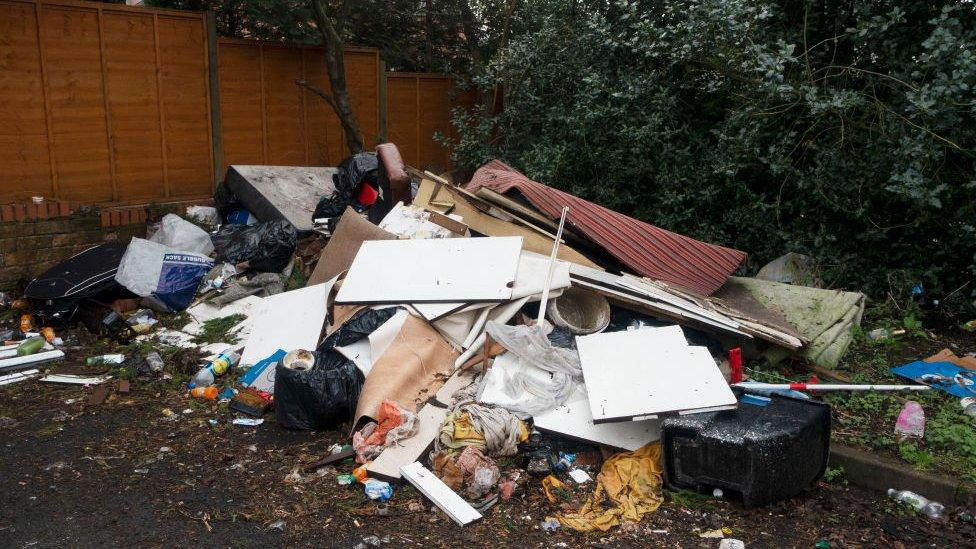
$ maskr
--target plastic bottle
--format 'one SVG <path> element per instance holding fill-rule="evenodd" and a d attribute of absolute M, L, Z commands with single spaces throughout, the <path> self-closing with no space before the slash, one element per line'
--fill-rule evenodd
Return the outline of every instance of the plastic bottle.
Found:
<path fill-rule="evenodd" d="M 159 353 L 155 351 L 150 351 L 146 356 L 146 361 L 149 367 L 152 372 L 161 372 L 163 369 L 165 364 Z"/>
<path fill-rule="evenodd" d="M 911 491 L 906 490 L 898 491 L 892 488 L 887 490 L 887 494 L 894 499 L 908 504 L 921 513 L 931 518 L 941 518 L 944 511 L 944 506 L 939 502 L 931 501 L 926 498 Z"/>
<path fill-rule="evenodd" d="M 86 365 L 111 364 L 121 364 L 125 359 L 125 354 L 106 354 L 93 357 L 86 358 Z"/>
<path fill-rule="evenodd" d="M 901 329 L 890 330 L 886 328 L 879 328 L 868 332 L 867 336 L 870 340 L 874 341 L 887 340 L 896 336 L 905 334 L 907 330 Z"/>
<path fill-rule="evenodd" d="M 16 356 L 25 356 L 37 353 L 45 345 L 45 339 L 42 337 L 32 337 L 19 344 L 16 350 Z"/>
<path fill-rule="evenodd" d="M 216 400 L 219 391 L 216 386 L 198 386 L 191 389 L 190 393 L 193 398 L 199 398 L 209 400 Z"/>
<path fill-rule="evenodd" d="M 205 387 L 213 384 L 217 377 L 224 374 L 231 367 L 237 364 L 241 357 L 237 353 L 226 351 L 219 355 L 211 362 L 206 366 L 200 369 L 194 376 L 190 383 L 190 388 L 197 387 Z"/>
<path fill-rule="evenodd" d="M 26 313 L 21 316 L 20 321 L 20 330 L 23 332 L 30 332 L 32 329 L 33 323 L 33 319 L 32 314 Z"/>

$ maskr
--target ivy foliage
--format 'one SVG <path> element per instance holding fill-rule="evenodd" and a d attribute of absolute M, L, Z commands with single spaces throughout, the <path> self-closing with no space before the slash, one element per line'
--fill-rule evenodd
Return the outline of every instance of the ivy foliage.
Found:
<path fill-rule="evenodd" d="M 488 72 L 471 83 L 486 90 L 504 89 L 505 108 L 493 116 L 487 107 L 453 113 L 459 136 L 454 159 L 467 168 L 498 156 L 523 170 L 531 177 L 663 227 L 751 253 L 746 272 L 790 250 L 811 255 L 821 263 L 825 279 L 833 286 L 863 290 L 878 297 L 906 291 L 909 284 L 920 280 L 933 294 L 971 301 L 976 288 L 976 176 L 974 170 L 976 132 L 976 6 L 971 2 L 894 0 L 890 1 L 631 0 L 543 2 L 525 12 L 537 25 L 516 37 L 492 58 Z"/>

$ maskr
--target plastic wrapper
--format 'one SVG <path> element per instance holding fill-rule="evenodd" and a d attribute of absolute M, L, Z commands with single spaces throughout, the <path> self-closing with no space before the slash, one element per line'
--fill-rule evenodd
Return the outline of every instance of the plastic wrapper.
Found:
<path fill-rule="evenodd" d="M 278 220 L 252 225 L 224 225 L 212 239 L 218 260 L 236 264 L 247 261 L 250 269 L 265 272 L 280 272 L 288 266 L 297 246 L 297 232 L 294 226 L 286 220 Z"/>
<path fill-rule="evenodd" d="M 214 246 L 208 233 L 199 227 L 175 214 L 167 214 L 162 218 L 159 230 L 155 232 L 149 240 L 166 246 L 175 250 L 197 253 L 208 257 L 214 250 Z"/>
<path fill-rule="evenodd" d="M 399 307 L 390 307 L 377 310 L 367 308 L 358 312 L 345 322 L 319 345 L 318 351 L 323 352 L 338 346 L 347 346 L 366 337 L 391 318 L 402 308 Z"/>
<path fill-rule="evenodd" d="M 363 376 L 353 363 L 335 351 L 330 350 L 323 353 L 316 353 L 315 365 L 310 370 L 295 370 L 284 367 L 280 362 L 276 365 L 274 387 L 276 419 L 283 428 L 308 430 L 321 429 L 334 429 L 342 423 L 351 420 L 354 415 L 363 382 Z"/>
<path fill-rule="evenodd" d="M 565 402 L 572 393 L 576 383 L 582 382 L 582 371 L 578 355 L 574 350 L 554 347 L 539 327 L 522 325 L 512 326 L 490 321 L 486 324 L 486 331 L 493 339 L 518 357 L 520 369 L 515 373 L 506 379 L 511 394 L 526 394 L 527 396 L 516 408 L 508 407 L 512 411 L 525 413 L 530 415 L 554 408 Z M 532 376 L 528 368 L 536 368 L 551 374 L 551 379 L 544 380 L 539 376 Z"/>
<path fill-rule="evenodd" d="M 214 265 L 213 261 L 203 255 L 173 250 L 161 244 L 138 238 L 133 238 L 121 260 L 118 270 L 115 276 L 116 281 L 130 291 L 142 297 L 153 297 L 172 311 L 179 311 L 185 309 L 193 299 L 200 283 Z"/>

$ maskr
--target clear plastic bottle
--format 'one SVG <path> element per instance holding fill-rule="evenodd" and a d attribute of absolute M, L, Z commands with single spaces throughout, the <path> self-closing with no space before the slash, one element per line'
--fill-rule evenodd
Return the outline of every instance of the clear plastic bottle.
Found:
<path fill-rule="evenodd" d="M 237 364 L 240 359 L 240 355 L 229 351 L 225 351 L 219 355 L 211 362 L 206 366 L 200 369 L 194 376 L 190 383 L 190 388 L 197 387 L 206 387 L 214 384 L 216 377 L 224 374 L 230 368 Z"/>
<path fill-rule="evenodd" d="M 942 518 L 944 511 L 944 507 L 940 502 L 931 501 L 924 497 L 911 491 L 905 490 L 897 491 L 892 488 L 887 491 L 889 497 L 908 504 L 921 513 L 931 518 Z"/>
<path fill-rule="evenodd" d="M 159 353 L 155 351 L 150 351 L 146 356 L 146 361 L 151 371 L 157 373 L 163 371 L 165 364 Z"/>
<path fill-rule="evenodd" d="M 976 418 L 976 397 L 965 397 L 960 400 L 960 406 L 963 408 L 963 412 L 968 416 Z"/>

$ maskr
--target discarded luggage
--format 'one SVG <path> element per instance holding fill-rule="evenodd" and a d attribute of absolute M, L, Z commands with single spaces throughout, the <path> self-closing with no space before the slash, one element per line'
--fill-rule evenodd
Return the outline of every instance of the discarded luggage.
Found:
<path fill-rule="evenodd" d="M 123 256 L 126 252 L 126 246 L 118 242 L 107 242 L 83 251 L 50 268 L 31 281 L 24 290 L 24 297 L 31 301 L 34 313 L 42 324 L 64 325 L 73 318 L 81 300 L 118 288 L 115 277 Z"/>

